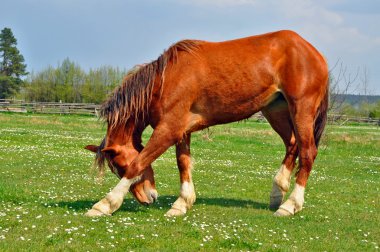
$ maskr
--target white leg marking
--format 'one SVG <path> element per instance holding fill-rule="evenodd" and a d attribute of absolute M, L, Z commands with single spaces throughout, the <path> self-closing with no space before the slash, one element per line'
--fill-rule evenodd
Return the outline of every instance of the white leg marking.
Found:
<path fill-rule="evenodd" d="M 86 214 L 86 216 L 93 217 L 95 216 L 110 215 L 120 207 L 124 199 L 124 198 L 128 192 L 131 185 L 141 179 L 141 175 L 137 177 L 132 179 L 128 179 L 124 177 L 122 178 L 112 191 L 107 194 L 106 197 L 101 200 L 94 205 Z"/>
<path fill-rule="evenodd" d="M 290 181 L 291 173 L 284 164 L 282 164 L 279 170 L 274 179 L 274 180 L 276 183 L 281 189 L 283 191 L 287 192 L 289 189 L 290 185 Z"/>
<path fill-rule="evenodd" d="M 288 200 L 284 202 L 276 212 L 275 215 L 280 216 L 286 216 L 293 215 L 298 212 L 302 210 L 303 205 L 304 201 L 304 197 L 305 187 L 304 187 L 300 185 L 296 184 Z"/>
<path fill-rule="evenodd" d="M 190 179 L 190 182 L 185 182 L 181 184 L 181 187 L 180 196 L 173 204 L 171 208 L 165 215 L 169 217 L 176 216 L 180 216 L 186 214 L 187 210 L 191 208 L 196 199 L 196 197 L 193 183 Z"/>
<path fill-rule="evenodd" d="M 191 181 L 189 182 L 185 182 L 181 185 L 181 189 L 180 194 L 182 198 L 186 199 L 186 201 L 190 203 L 191 201 L 191 204 L 194 203 L 195 199 L 195 195 L 193 182 Z"/>
<path fill-rule="evenodd" d="M 284 164 L 282 164 L 279 170 L 274 178 L 273 183 L 272 190 L 270 196 L 270 208 L 278 208 L 281 204 L 287 191 L 289 190 L 291 173 Z"/>

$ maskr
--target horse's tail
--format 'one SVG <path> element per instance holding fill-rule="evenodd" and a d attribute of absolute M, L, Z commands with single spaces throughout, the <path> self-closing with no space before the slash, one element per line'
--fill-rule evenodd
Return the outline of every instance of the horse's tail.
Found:
<path fill-rule="evenodd" d="M 327 79 L 327 83 L 325 93 L 318 108 L 314 124 L 314 138 L 317 149 L 323 133 L 327 120 L 327 115 L 329 100 L 329 79 Z"/>

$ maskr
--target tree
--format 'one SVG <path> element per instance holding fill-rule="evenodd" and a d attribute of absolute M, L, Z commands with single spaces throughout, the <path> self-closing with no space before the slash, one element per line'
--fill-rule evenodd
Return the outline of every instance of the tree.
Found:
<path fill-rule="evenodd" d="M 347 73 L 347 66 L 344 65 L 343 62 L 338 61 L 332 68 L 329 72 L 329 91 L 330 95 L 329 100 L 329 110 L 335 114 L 342 115 L 343 109 L 345 108 L 347 95 L 356 90 L 352 90 L 357 82 L 359 75 L 359 68 L 353 76 L 352 73 Z M 332 73 L 336 67 L 340 67 L 339 68 L 335 77 Z"/>
<path fill-rule="evenodd" d="M 18 92 L 23 82 L 21 77 L 27 75 L 26 68 L 26 64 L 24 64 L 24 58 L 21 54 L 17 48 L 17 41 L 12 32 L 10 28 L 4 28 L 0 34 L 0 94 L 0 98 L 6 98 Z"/>
<path fill-rule="evenodd" d="M 112 90 L 121 83 L 127 71 L 109 66 L 104 66 L 95 69 L 91 69 L 87 72 L 83 70 L 80 66 L 72 61 L 67 57 L 63 62 L 58 64 L 57 67 L 50 67 L 36 73 L 32 72 L 25 81 L 23 92 L 24 99 L 28 101 L 35 101 L 46 102 L 51 101 L 96 103 L 100 103 L 104 101 Z"/>

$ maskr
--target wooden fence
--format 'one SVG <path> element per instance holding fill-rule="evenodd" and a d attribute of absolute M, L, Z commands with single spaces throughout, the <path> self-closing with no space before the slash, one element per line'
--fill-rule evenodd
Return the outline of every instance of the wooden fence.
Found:
<path fill-rule="evenodd" d="M 366 123 L 375 125 L 380 126 L 380 119 L 378 118 L 360 117 L 354 117 L 345 115 L 333 114 L 328 114 L 328 122 L 334 124 L 338 124 L 343 125 L 348 122 Z"/>
<path fill-rule="evenodd" d="M 345 115 L 333 114 L 328 114 L 328 124 L 334 124 L 343 125 L 347 123 L 355 123 L 353 122 L 359 123 L 363 123 L 375 125 L 380 126 L 380 118 L 374 118 L 358 117 L 354 117 Z M 263 116 L 261 112 L 255 114 L 250 118 L 255 119 L 261 121 L 266 121 L 265 117 Z"/>
<path fill-rule="evenodd" d="M 0 111 L 17 112 L 30 112 L 39 113 L 62 114 L 79 114 L 92 115 L 97 116 L 99 111 L 100 105 L 95 104 L 75 103 L 39 102 L 26 102 L 19 100 L 0 99 Z M 343 125 L 344 124 L 350 122 L 366 123 L 380 126 L 380 119 L 367 118 L 361 117 L 352 117 L 344 115 L 334 114 L 328 114 L 328 122 L 330 123 Z M 253 119 L 262 120 L 266 120 L 261 113 L 258 113 L 253 116 Z"/>
<path fill-rule="evenodd" d="M 0 99 L 0 111 L 17 112 L 25 112 L 23 113 L 30 112 L 36 113 L 59 114 L 78 114 L 97 115 L 100 106 L 95 104 L 77 103 L 72 103 L 50 102 L 26 102 L 19 100 L 12 100 Z"/>

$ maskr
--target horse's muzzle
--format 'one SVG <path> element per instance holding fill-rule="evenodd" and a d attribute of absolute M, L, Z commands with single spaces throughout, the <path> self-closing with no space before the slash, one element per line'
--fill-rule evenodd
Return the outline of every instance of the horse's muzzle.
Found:
<path fill-rule="evenodd" d="M 158 197 L 158 193 L 155 189 L 151 189 L 150 192 L 147 193 L 148 198 L 149 200 L 149 204 L 155 203 L 156 202 Z"/>

